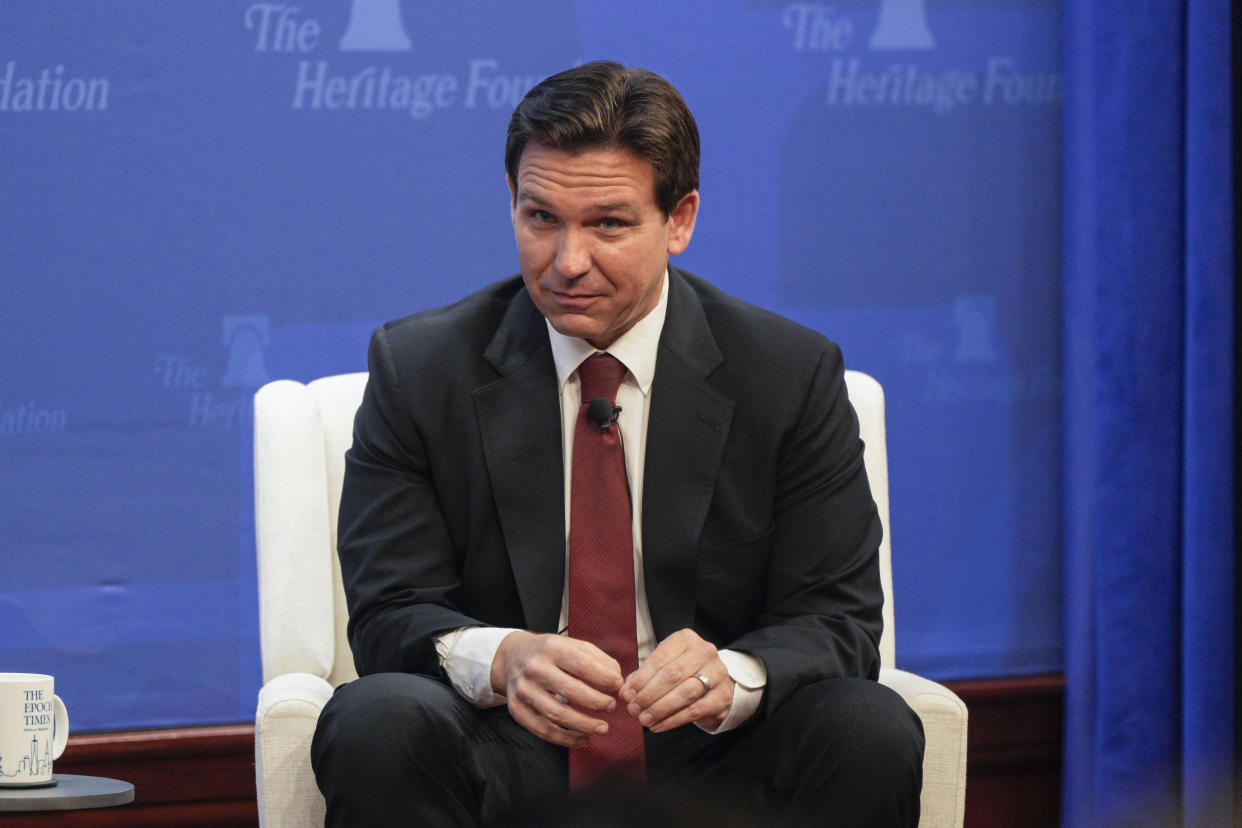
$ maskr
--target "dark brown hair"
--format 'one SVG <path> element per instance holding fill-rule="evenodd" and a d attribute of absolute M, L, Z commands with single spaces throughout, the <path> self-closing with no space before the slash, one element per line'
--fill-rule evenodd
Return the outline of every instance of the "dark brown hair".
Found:
<path fill-rule="evenodd" d="M 679 92 L 662 76 L 640 68 L 627 68 L 616 62 L 592 62 L 555 74 L 533 87 L 515 109 L 509 124 L 505 152 L 505 169 L 515 186 L 521 156 L 528 142 L 565 151 L 599 146 L 629 149 L 650 162 L 653 167 L 656 203 L 667 218 L 683 196 L 698 188 L 700 149 L 697 125 Z"/>

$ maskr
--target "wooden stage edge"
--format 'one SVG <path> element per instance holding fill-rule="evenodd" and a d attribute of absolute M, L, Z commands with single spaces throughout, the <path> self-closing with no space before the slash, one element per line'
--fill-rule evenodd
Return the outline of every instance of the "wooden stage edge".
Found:
<path fill-rule="evenodd" d="M 240 826 L 257 824 L 252 724 L 72 735 L 64 755 L 56 763 L 56 772 L 112 777 L 132 782 L 137 790 L 134 803 L 120 808 L 41 814 L 4 814 L 4 825 L 143 826 Z M 966 826 L 1025 825 L 1057 825 L 1059 808 L 1064 681 L 1061 675 L 944 682 L 966 702 L 970 714 L 966 811 Z"/>

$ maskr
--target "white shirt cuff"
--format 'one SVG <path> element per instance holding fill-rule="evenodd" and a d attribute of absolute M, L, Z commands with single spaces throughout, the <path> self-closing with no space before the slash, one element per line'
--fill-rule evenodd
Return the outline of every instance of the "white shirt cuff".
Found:
<path fill-rule="evenodd" d="M 734 682 L 734 688 L 731 706 L 726 718 L 718 727 L 711 729 L 698 725 L 703 731 L 714 734 L 723 733 L 737 728 L 750 719 L 758 709 L 766 683 L 766 667 L 759 658 L 748 653 L 724 649 L 718 652 L 718 656 L 725 665 L 729 675 Z"/>
<path fill-rule="evenodd" d="M 502 640 L 516 629 L 492 627 L 463 627 L 433 636 L 440 663 L 457 692 L 478 707 L 483 708 L 499 706 L 506 703 L 506 698 L 492 690 L 490 679 L 491 664 Z"/>

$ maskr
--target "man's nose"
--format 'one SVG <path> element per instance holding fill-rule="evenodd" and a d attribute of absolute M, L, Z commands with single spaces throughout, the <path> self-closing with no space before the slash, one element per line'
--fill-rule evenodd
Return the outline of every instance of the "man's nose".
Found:
<path fill-rule="evenodd" d="M 567 229 L 562 232 L 559 241 L 556 259 L 557 272 L 566 279 L 575 279 L 589 272 L 591 265 L 591 259 L 587 240 L 583 238 L 581 233 L 571 229 Z"/>

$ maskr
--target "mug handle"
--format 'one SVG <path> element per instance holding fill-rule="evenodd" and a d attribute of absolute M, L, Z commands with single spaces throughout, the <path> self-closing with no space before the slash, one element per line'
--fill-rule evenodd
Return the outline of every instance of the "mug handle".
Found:
<path fill-rule="evenodd" d="M 52 758 L 56 759 L 60 757 L 66 746 L 69 733 L 69 724 L 67 710 L 59 695 L 54 695 L 54 710 Z"/>

